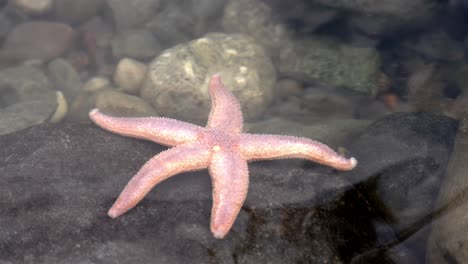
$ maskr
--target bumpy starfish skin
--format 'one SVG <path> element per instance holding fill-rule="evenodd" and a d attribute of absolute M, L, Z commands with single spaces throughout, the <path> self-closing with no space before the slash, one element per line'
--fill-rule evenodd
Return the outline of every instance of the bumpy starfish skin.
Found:
<path fill-rule="evenodd" d="M 108 116 L 93 108 L 89 115 L 92 121 L 102 128 L 117 134 L 148 140 L 172 147 L 149 160 L 128 183 L 107 214 L 111 217 L 116 218 L 132 208 L 142 200 L 153 187 L 162 181 L 178 173 L 208 168 L 211 176 L 213 189 L 213 205 L 211 215 L 211 230 L 215 238 L 222 238 L 228 233 L 236 218 L 246 197 L 249 183 L 249 179 L 247 162 L 253 160 L 287 158 L 302 158 L 333 167 L 339 170 L 350 170 L 356 166 L 357 162 L 354 158 L 347 159 L 341 156 L 327 146 L 311 139 L 290 136 L 274 135 L 250 134 L 242 133 L 243 119 L 239 102 L 228 89 L 223 86 L 219 75 L 213 75 L 209 84 L 209 90 L 212 101 L 212 107 L 206 128 L 177 120 L 160 117 L 136 118 L 119 118 Z"/>

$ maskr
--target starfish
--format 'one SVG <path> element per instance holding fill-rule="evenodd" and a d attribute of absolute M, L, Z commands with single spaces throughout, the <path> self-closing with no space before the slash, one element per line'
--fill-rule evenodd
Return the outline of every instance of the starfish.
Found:
<path fill-rule="evenodd" d="M 212 101 L 212 107 L 206 128 L 178 120 L 160 117 L 130 118 L 121 118 L 109 116 L 102 113 L 97 109 L 91 110 L 89 114 L 91 120 L 100 127 L 111 132 L 126 136 L 148 140 L 171 147 L 155 156 L 146 163 L 128 183 L 108 212 L 110 218 L 115 218 L 123 214 L 135 206 L 149 193 L 152 188 L 162 181 L 179 173 L 204 169 L 208 168 L 211 177 L 213 190 L 212 195 L 213 203 L 212 207 L 210 229 L 215 238 L 221 239 L 229 232 L 246 198 L 249 182 L 249 178 L 247 162 L 255 160 L 289 158 L 300 158 L 309 160 L 341 170 L 351 170 L 356 166 L 357 162 L 355 158 L 348 159 L 340 155 L 324 144 L 310 139 L 291 136 L 242 133 L 243 118 L 239 101 L 234 96 L 222 83 L 219 75 L 215 73 L 209 81 L 209 91 Z"/>

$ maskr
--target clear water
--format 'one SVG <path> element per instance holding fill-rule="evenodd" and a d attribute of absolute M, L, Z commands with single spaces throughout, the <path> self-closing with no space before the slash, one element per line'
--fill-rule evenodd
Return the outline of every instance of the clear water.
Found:
<path fill-rule="evenodd" d="M 468 66 L 466 59 L 468 2 L 460 0 L 443 1 L 429 0 L 354 1 L 178 0 L 101 1 L 39 0 L 0 1 L 0 263 L 394 263 L 467 263 L 466 167 Z M 359 164 L 351 171 L 342 171 L 299 159 L 269 160 L 249 163 L 250 184 L 247 197 L 232 227 L 224 239 L 216 239 L 210 231 L 212 187 L 208 171 L 186 172 L 158 184 L 134 209 L 114 219 L 105 215 L 126 184 L 145 162 L 168 147 L 142 140 L 123 137 L 104 131 L 91 122 L 87 113 L 94 107 L 111 116 L 128 117 L 165 116 L 205 127 L 210 109 L 209 81 L 213 74 L 218 74 L 240 102 L 245 123 L 244 130 L 249 133 L 289 135 L 310 138 L 323 142 L 342 155 L 356 158 Z M 236 122 L 233 114 L 225 122 Z M 178 131 L 173 136 L 186 136 Z"/>

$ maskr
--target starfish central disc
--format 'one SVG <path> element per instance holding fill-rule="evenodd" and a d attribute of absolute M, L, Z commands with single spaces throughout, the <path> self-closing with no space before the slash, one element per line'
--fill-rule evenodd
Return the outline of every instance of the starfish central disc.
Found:
<path fill-rule="evenodd" d="M 212 150 L 215 152 L 219 152 L 221 149 L 222 148 L 218 145 L 214 145 L 216 146 L 213 146 Z"/>

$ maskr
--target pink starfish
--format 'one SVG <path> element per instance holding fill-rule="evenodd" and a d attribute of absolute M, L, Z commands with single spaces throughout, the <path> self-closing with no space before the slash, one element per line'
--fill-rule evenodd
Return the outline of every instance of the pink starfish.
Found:
<path fill-rule="evenodd" d="M 211 176 L 213 189 L 213 204 L 211 216 L 211 231 L 216 238 L 222 238 L 227 234 L 234 222 L 246 198 L 249 182 L 247 161 L 266 159 L 293 158 L 302 158 L 330 166 L 339 170 L 352 170 L 358 162 L 353 158 L 347 159 L 341 156 L 322 143 L 309 139 L 290 136 L 253 134 L 242 133 L 243 119 L 239 102 L 233 95 L 222 83 L 219 75 L 213 75 L 210 81 L 209 89 L 212 100 L 212 107 L 206 128 L 177 120 L 161 117 L 135 118 L 119 118 L 108 116 L 94 109 L 89 113 L 90 118 L 99 126 L 109 131 L 126 136 L 144 139 L 174 147 L 158 154 L 148 161 L 128 183 L 107 214 L 114 219 L 137 205 L 156 184 L 178 173 L 208 168 Z"/>

